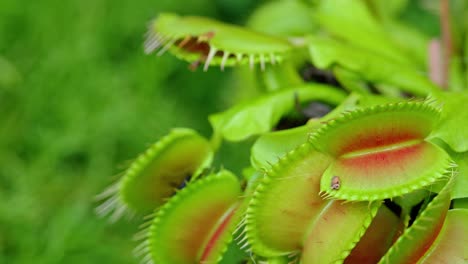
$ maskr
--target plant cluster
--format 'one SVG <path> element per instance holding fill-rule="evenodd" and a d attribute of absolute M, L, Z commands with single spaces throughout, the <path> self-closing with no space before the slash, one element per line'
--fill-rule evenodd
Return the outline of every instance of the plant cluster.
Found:
<path fill-rule="evenodd" d="M 468 259 L 468 113 L 463 110 L 468 98 L 468 24 L 462 20 L 468 13 L 467 3 L 452 1 L 459 9 L 450 17 L 443 11 L 449 1 L 441 1 L 440 14 L 443 26 L 449 19 L 455 27 L 442 28 L 443 39 L 432 39 L 398 19 L 409 3 L 405 1 L 361 1 L 332 0 L 303 2 L 282 0 L 266 3 L 253 13 L 245 28 L 206 18 L 163 13 L 150 23 L 145 48 L 145 52 L 160 55 L 168 52 L 189 63 L 191 70 L 233 67 L 239 93 L 235 100 L 244 100 L 226 111 L 208 117 L 214 131 L 210 140 L 187 128 L 174 129 L 135 160 L 120 180 L 99 196 L 105 200 L 96 210 L 116 221 L 125 213 L 149 214 L 136 238 L 144 240 L 134 251 L 146 263 L 290 263 L 466 263 Z M 237 176 L 225 168 L 217 170 L 213 162 L 223 141 L 239 142 L 255 138 L 251 147 L 250 164 Z"/>

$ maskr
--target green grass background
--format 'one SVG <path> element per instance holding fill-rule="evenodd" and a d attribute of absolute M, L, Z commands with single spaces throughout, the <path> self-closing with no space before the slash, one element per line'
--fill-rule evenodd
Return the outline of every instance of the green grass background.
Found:
<path fill-rule="evenodd" d="M 138 221 L 121 221 L 112 225 L 94 215 L 96 204 L 92 197 L 116 179 L 115 175 L 123 170 L 131 159 L 175 126 L 193 127 L 206 136 L 211 134 L 206 115 L 224 109 L 226 75 L 214 68 L 207 73 L 188 71 L 186 62 L 181 62 L 168 55 L 157 58 L 145 55 L 141 49 L 147 23 L 159 12 L 172 11 L 184 14 L 200 14 L 237 22 L 245 18 L 255 1 L 220 1 L 198 0 L 182 1 L 160 0 L 149 1 L 99 0 L 45 0 L 41 1 L 1 0 L 0 5 L 0 263 L 33 263 L 37 264 L 70 263 L 138 263 L 130 253 L 137 243 L 130 239 L 137 230 Z"/>

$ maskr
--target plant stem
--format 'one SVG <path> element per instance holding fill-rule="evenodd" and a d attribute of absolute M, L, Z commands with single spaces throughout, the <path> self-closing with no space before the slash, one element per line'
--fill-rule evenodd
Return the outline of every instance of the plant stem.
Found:
<path fill-rule="evenodd" d="M 442 47 L 443 51 L 442 62 L 442 79 L 441 86 L 446 90 L 448 86 L 448 80 L 450 64 L 450 60 L 452 55 L 452 40 L 450 20 L 450 7 L 449 0 L 440 0 L 440 20 L 442 40 Z"/>

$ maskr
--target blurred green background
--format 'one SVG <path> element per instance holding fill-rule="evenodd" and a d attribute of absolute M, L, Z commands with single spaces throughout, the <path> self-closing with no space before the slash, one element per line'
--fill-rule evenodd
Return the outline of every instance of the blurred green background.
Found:
<path fill-rule="evenodd" d="M 172 11 L 184 14 L 201 14 L 232 22 L 243 22 L 257 1 L 201 0 L 182 1 L 160 0 L 147 1 L 73 0 L 68 1 L 54 0 L 33 1 L 19 0 L 1 0 L 0 5 L 0 263 L 137 263 L 131 253 L 136 243 L 130 239 L 138 229 L 139 220 L 121 221 L 112 225 L 94 214 L 95 202 L 92 197 L 116 179 L 116 174 L 123 171 L 128 163 L 148 146 L 175 126 L 193 127 L 206 136 L 211 134 L 206 115 L 225 109 L 223 102 L 227 91 L 224 87 L 227 73 L 222 74 L 216 67 L 206 73 L 188 71 L 187 64 L 167 55 L 157 58 L 143 54 L 142 43 L 147 24 L 158 12 Z"/>

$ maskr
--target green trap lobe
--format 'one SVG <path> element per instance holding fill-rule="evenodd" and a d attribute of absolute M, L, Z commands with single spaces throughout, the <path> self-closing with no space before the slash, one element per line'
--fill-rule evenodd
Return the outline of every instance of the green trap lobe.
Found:
<path fill-rule="evenodd" d="M 149 242 L 151 251 L 151 255 L 155 263 L 170 263 L 176 264 L 197 263 L 205 250 L 206 241 L 210 241 L 210 236 L 217 233 L 215 230 L 223 227 L 219 225 L 220 219 L 232 212 L 232 207 L 237 201 L 241 193 L 240 186 L 235 176 L 225 170 L 215 175 L 210 175 L 203 179 L 194 182 L 190 184 L 169 200 L 161 209 L 156 216 L 150 229 Z M 216 247 L 213 243 L 210 248 Z M 220 232 L 217 237 L 221 237 Z"/>
<path fill-rule="evenodd" d="M 210 234 L 206 244 L 203 246 L 203 250 L 201 256 L 199 258 L 201 263 L 217 263 L 221 257 L 221 253 L 226 249 L 227 245 L 227 240 L 231 240 L 229 239 L 232 238 L 232 230 L 233 225 L 237 223 L 240 215 L 237 213 L 239 208 L 240 204 L 235 204 L 221 217 L 213 230 L 212 234 Z"/>
<path fill-rule="evenodd" d="M 451 159 L 446 152 L 425 140 L 432 130 L 440 111 L 429 102 L 403 102 L 372 106 L 344 113 L 340 116 L 327 122 L 324 126 L 312 133 L 309 142 L 318 150 L 329 154 L 337 158 L 324 174 L 321 181 L 321 190 L 335 198 L 357 201 L 366 200 L 377 200 L 402 195 L 432 183 L 442 176 L 451 165 Z M 340 181 L 340 188 L 330 188 L 332 180 L 337 177 Z"/>
<path fill-rule="evenodd" d="M 303 145 L 283 157 L 262 180 L 256 190 L 247 211 L 247 235 L 253 251 L 264 256 L 278 256 L 283 255 L 301 250 L 304 233 L 308 228 L 311 219 L 321 211 L 331 201 L 325 201 L 318 195 L 320 177 L 330 162 L 330 157 L 310 149 L 309 145 Z"/>
<path fill-rule="evenodd" d="M 401 103 L 397 104 L 380 105 L 369 108 L 359 109 L 353 112 L 348 112 L 337 118 L 330 121 L 311 138 L 316 146 L 321 150 L 329 153 L 334 156 L 340 156 L 351 152 L 368 151 L 385 147 L 389 147 L 407 142 L 425 139 L 430 133 L 437 119 L 438 111 L 430 108 L 426 105 L 422 103 Z"/>
<path fill-rule="evenodd" d="M 211 158 L 212 152 L 209 142 L 192 130 L 186 129 L 174 129 L 171 133 L 155 144 L 143 154 L 133 163 L 124 176 L 122 180 L 122 186 L 120 194 L 124 203 L 137 212 L 146 213 L 150 212 L 164 203 L 164 199 L 171 196 L 175 191 L 187 178 L 192 176 L 205 162 Z"/>
<path fill-rule="evenodd" d="M 342 157 L 336 160 L 327 170 L 324 174 L 321 183 L 321 189 L 330 193 L 336 197 L 352 200 L 377 200 L 396 196 L 404 194 L 427 185 L 435 181 L 442 176 L 445 171 L 450 165 L 450 158 L 446 152 L 428 142 L 423 141 L 419 143 L 383 151 L 362 154 L 356 156 Z M 336 190 L 330 190 L 330 183 L 334 176 L 339 176 L 341 183 L 340 189 Z"/>
<path fill-rule="evenodd" d="M 336 197 L 352 200 L 377 200 L 397 196 L 425 186 L 435 181 L 442 176 L 448 166 L 450 166 L 450 158 L 446 152 L 439 148 L 427 142 L 423 141 L 421 143 L 400 148 L 352 157 L 344 157 L 340 158 L 330 166 L 324 174 L 321 183 L 321 189 L 331 193 Z M 341 185 L 339 190 L 330 190 L 330 183 L 335 175 L 340 177 Z"/>
<path fill-rule="evenodd" d="M 335 263 L 344 260 L 348 255 L 356 243 L 364 233 L 376 213 L 380 203 L 370 204 L 366 202 L 348 203 L 343 205 L 343 201 L 335 200 L 330 202 L 314 219 L 306 235 L 302 255 L 302 263 Z"/>

